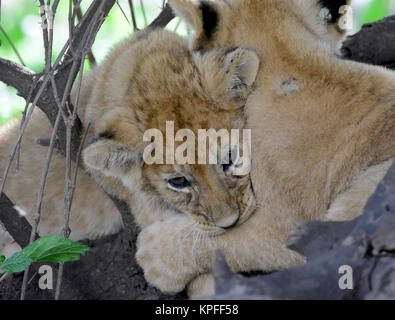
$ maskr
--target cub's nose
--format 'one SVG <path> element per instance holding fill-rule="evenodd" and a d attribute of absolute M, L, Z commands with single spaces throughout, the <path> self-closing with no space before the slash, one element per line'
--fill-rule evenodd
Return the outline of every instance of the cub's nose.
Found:
<path fill-rule="evenodd" d="M 218 227 L 226 230 L 231 228 L 235 226 L 238 222 L 240 218 L 240 215 L 236 216 L 238 217 L 230 216 L 232 217 L 225 217 L 216 221 L 215 222 L 216 227 Z"/>

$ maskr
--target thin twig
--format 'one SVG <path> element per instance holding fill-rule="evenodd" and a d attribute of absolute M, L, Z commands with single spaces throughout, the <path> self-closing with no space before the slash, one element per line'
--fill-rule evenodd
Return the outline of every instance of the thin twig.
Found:
<path fill-rule="evenodd" d="M 52 8 L 51 9 L 49 1 L 47 3 L 47 11 L 45 8 L 45 4 L 44 0 L 39 0 L 40 2 L 41 10 L 43 39 L 45 54 L 45 64 L 44 71 L 45 75 L 49 77 L 51 81 L 55 99 L 58 103 L 58 98 L 55 85 L 54 84 L 54 77 L 52 71 L 52 58 L 53 36 L 53 23 L 58 3 L 56 0 Z M 34 221 L 30 238 L 30 244 L 34 241 L 38 228 L 39 223 L 41 216 L 41 208 L 45 187 L 47 177 L 55 143 L 56 135 L 58 131 L 61 117 L 61 109 L 60 107 L 58 113 L 54 128 L 52 133 L 51 140 L 44 168 L 42 174 L 38 196 L 34 213 Z M 24 273 L 21 295 L 21 300 L 25 299 L 28 282 L 29 268 L 27 268 Z"/>
<path fill-rule="evenodd" d="M 13 42 L 8 35 L 6 31 L 2 26 L 0 23 L 0 30 L 4 35 L 6 39 L 11 46 L 13 50 L 17 56 L 20 62 L 24 67 L 25 65 L 25 64 L 21 56 Z"/>
<path fill-rule="evenodd" d="M 1 181 L 0 188 L 0 195 L 2 194 L 9 172 L 12 162 L 14 159 L 17 150 L 20 143 L 28 122 L 29 122 L 36 105 L 39 98 L 43 92 L 49 80 L 49 76 L 47 76 L 44 80 L 35 98 L 31 107 L 30 108 L 25 120 L 20 129 L 15 143 L 11 152 L 10 152 L 8 161 L 4 170 L 3 177 Z"/>
<path fill-rule="evenodd" d="M 85 56 L 90 49 L 98 29 L 96 23 L 101 24 L 105 14 L 102 11 L 102 7 L 100 7 L 95 16 L 93 22 L 87 30 L 82 40 L 81 60 L 78 64 L 76 58 L 73 62 L 69 78 L 67 81 L 63 97 L 60 108 L 64 109 L 64 106 L 68 106 L 67 99 L 70 93 L 72 84 L 74 81 L 74 75 L 76 70 L 72 69 L 79 66 L 80 70 L 79 82 L 79 86 L 75 105 L 72 113 L 69 112 L 67 119 L 64 119 L 66 126 L 66 164 L 65 185 L 64 208 L 64 224 L 62 234 L 64 238 L 68 238 L 71 232 L 69 224 L 72 203 L 74 194 L 75 182 L 71 178 L 71 164 L 72 160 L 71 155 L 72 137 L 71 132 L 76 118 L 80 92 L 82 81 Z M 58 273 L 55 300 L 60 299 L 60 294 L 64 265 L 62 262 L 59 266 Z M 75 179 L 77 178 L 76 172 L 74 175 Z"/>
<path fill-rule="evenodd" d="M 128 24 L 130 25 L 130 22 L 128 18 L 121 5 L 120 5 L 118 0 L 116 2 L 116 3 L 118 7 L 122 13 Z"/>
<path fill-rule="evenodd" d="M 148 24 L 148 22 L 146 14 L 144 5 L 144 1 L 142 0 L 140 0 L 140 5 L 142 12 L 144 20 L 144 26 L 146 27 Z"/>
<path fill-rule="evenodd" d="M 73 181 L 71 187 L 71 188 L 67 191 L 71 193 L 70 198 L 70 200 L 68 204 L 70 207 L 68 208 L 70 213 L 72 200 L 74 198 L 74 194 L 77 184 L 78 171 L 80 158 L 81 158 L 82 149 L 85 143 L 90 127 L 90 123 L 89 123 L 85 130 L 84 135 L 81 141 L 80 147 L 78 151 L 77 160 L 77 162 L 74 169 L 74 174 Z M 58 275 L 56 285 L 55 300 L 59 300 L 60 296 L 60 290 L 62 286 L 64 266 L 64 262 L 59 264 Z M 70 234 L 70 230 L 71 229 L 67 228 L 69 222 L 67 216 L 65 216 L 65 227 L 63 230 L 63 237 L 68 238 Z"/>
<path fill-rule="evenodd" d="M 33 216 L 33 222 L 32 229 L 30 237 L 30 244 L 34 241 L 38 230 L 38 226 L 40 221 L 41 215 L 41 209 L 42 201 L 44 194 L 47 177 L 51 161 L 56 140 L 56 136 L 58 131 L 61 118 L 61 114 L 59 111 L 58 114 L 51 137 L 50 144 L 48 149 L 44 167 L 41 178 L 40 183 L 36 204 Z M 21 294 L 21 300 L 25 300 L 27 285 L 28 280 L 29 268 L 27 268 L 24 273 Z"/>
<path fill-rule="evenodd" d="M 131 14 L 133 26 L 134 32 L 138 31 L 139 29 L 137 23 L 136 17 L 135 15 L 135 11 L 134 7 L 133 2 L 132 0 L 128 0 Z"/>
<path fill-rule="evenodd" d="M 33 84 L 30 89 L 28 96 L 28 99 L 27 97 L 24 110 L 22 113 L 22 117 L 21 121 L 20 128 L 21 129 L 26 119 L 26 115 L 32 98 L 32 95 L 37 86 L 38 83 L 41 76 L 41 74 L 38 74 L 34 77 Z M 19 172 L 20 166 L 20 165 L 21 143 L 19 143 L 17 148 L 16 159 L 16 172 Z"/>
<path fill-rule="evenodd" d="M 69 31 L 69 39 L 72 39 L 73 37 L 74 24 L 73 13 L 73 1 L 71 0 L 69 0 L 69 9 L 68 13 Z M 73 50 L 72 53 L 74 54 Z"/>
<path fill-rule="evenodd" d="M 0 278 L 0 282 L 1 282 L 6 279 L 6 278 L 12 274 L 13 273 L 4 272 L 4 273 Z"/>
<path fill-rule="evenodd" d="M 48 48 L 49 52 L 48 54 L 49 56 L 49 60 L 52 61 L 53 42 L 54 28 L 54 22 L 56 15 L 57 8 L 60 0 L 55 0 L 53 5 L 52 8 L 50 8 L 49 3 L 51 1 L 48 1 L 48 15 L 47 19 L 49 20 L 49 50 Z"/>
<path fill-rule="evenodd" d="M 54 71 L 59 65 L 69 45 L 69 41 L 67 41 L 60 53 L 53 66 L 53 70 L 45 75 L 40 87 L 26 116 L 25 120 L 20 129 L 17 138 L 11 151 L 9 155 L 8 161 L 4 170 L 0 186 L 0 196 L 4 189 L 11 165 L 14 159 L 23 135 L 28 123 L 39 100 L 46 88 L 49 82 L 51 75 Z"/>
<path fill-rule="evenodd" d="M 62 232 L 64 238 L 68 238 L 71 231 L 69 225 L 69 221 L 72 201 L 71 196 L 71 130 L 72 126 L 69 122 L 66 126 L 66 171 L 65 184 L 64 207 L 64 224 Z M 60 263 L 59 265 L 57 281 L 55 296 L 55 300 L 59 300 L 60 297 L 61 287 L 63 277 L 64 263 Z"/>
<path fill-rule="evenodd" d="M 39 0 L 40 4 L 40 9 L 41 23 L 43 39 L 44 46 L 45 52 L 45 64 L 44 73 L 47 73 L 46 74 L 50 71 L 51 65 L 51 52 L 49 43 L 48 26 L 49 21 L 51 18 L 47 19 L 46 9 L 44 0 Z"/>
<path fill-rule="evenodd" d="M 83 16 L 83 14 L 80 5 L 82 0 L 73 0 L 74 7 L 73 16 L 73 20 L 76 16 L 77 17 L 78 21 L 82 21 L 81 20 Z"/>
<path fill-rule="evenodd" d="M 74 14 L 72 15 L 76 15 L 79 22 L 80 22 L 83 16 L 83 14 L 80 5 L 81 0 L 77 1 L 78 0 L 73 0 L 74 6 Z M 88 59 L 91 67 L 97 65 L 97 61 L 91 49 L 88 53 Z"/>
<path fill-rule="evenodd" d="M 78 171 L 80 163 L 82 151 L 84 144 L 85 144 L 88 133 L 91 127 L 91 123 L 89 123 L 85 129 L 78 153 L 77 160 L 74 172 L 74 175 L 72 189 L 72 197 L 74 197 L 74 192 L 75 192 L 78 174 Z"/>

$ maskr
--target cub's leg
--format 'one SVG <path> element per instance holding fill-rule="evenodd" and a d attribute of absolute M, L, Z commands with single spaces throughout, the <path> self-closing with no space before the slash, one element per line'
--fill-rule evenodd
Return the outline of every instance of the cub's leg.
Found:
<path fill-rule="evenodd" d="M 392 159 L 377 165 L 369 168 L 363 172 L 356 178 L 348 189 L 335 198 L 325 216 L 325 220 L 338 221 L 352 220 L 362 214 L 364 208 L 369 197 L 373 194 L 377 187 L 384 177 L 393 163 L 393 159 Z"/>
<path fill-rule="evenodd" d="M 260 270 L 267 271 L 279 270 L 298 265 L 304 262 L 304 257 L 285 247 L 284 243 L 291 226 L 281 227 L 264 214 L 261 208 L 241 225 L 218 236 L 208 236 L 198 229 L 189 217 L 181 216 L 157 222 L 143 229 L 138 238 L 136 259 L 143 268 L 147 281 L 164 292 L 175 293 L 183 290 L 196 277 L 203 274 L 210 273 L 214 257 L 214 251 L 217 247 L 223 252 L 230 267 L 236 272 L 244 272 Z M 196 289 L 200 286 L 199 282 L 192 284 L 191 292 L 195 295 L 199 294 Z"/>

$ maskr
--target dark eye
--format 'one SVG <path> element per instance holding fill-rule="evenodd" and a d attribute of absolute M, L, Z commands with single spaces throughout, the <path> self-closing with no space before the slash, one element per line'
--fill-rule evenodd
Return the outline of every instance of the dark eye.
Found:
<path fill-rule="evenodd" d="M 175 178 L 168 180 L 169 185 L 173 187 L 174 188 L 179 189 L 183 189 L 189 186 L 190 186 L 190 182 L 184 177 L 179 177 Z"/>
<path fill-rule="evenodd" d="M 223 169 L 224 172 L 228 171 L 231 166 L 233 165 L 232 157 L 232 153 L 230 150 L 228 154 L 229 157 L 228 164 L 224 164 L 222 165 Z"/>

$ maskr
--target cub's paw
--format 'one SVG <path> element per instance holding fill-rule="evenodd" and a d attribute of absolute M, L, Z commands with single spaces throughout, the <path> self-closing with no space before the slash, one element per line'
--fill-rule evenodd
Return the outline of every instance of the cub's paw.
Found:
<path fill-rule="evenodd" d="M 185 225 L 180 221 L 169 219 L 170 221 L 155 222 L 155 223 L 142 230 L 138 237 L 136 259 L 139 265 L 143 268 L 145 277 L 148 282 L 163 292 L 171 294 L 181 292 L 192 279 L 197 275 L 194 271 L 193 266 L 187 258 L 188 250 L 182 240 L 181 234 L 185 232 L 189 224 Z"/>
<path fill-rule="evenodd" d="M 211 273 L 207 273 L 199 276 L 192 280 L 190 284 L 188 286 L 187 291 L 189 298 L 194 299 L 199 299 L 204 298 L 211 297 L 215 295 L 215 282 L 214 277 Z"/>

